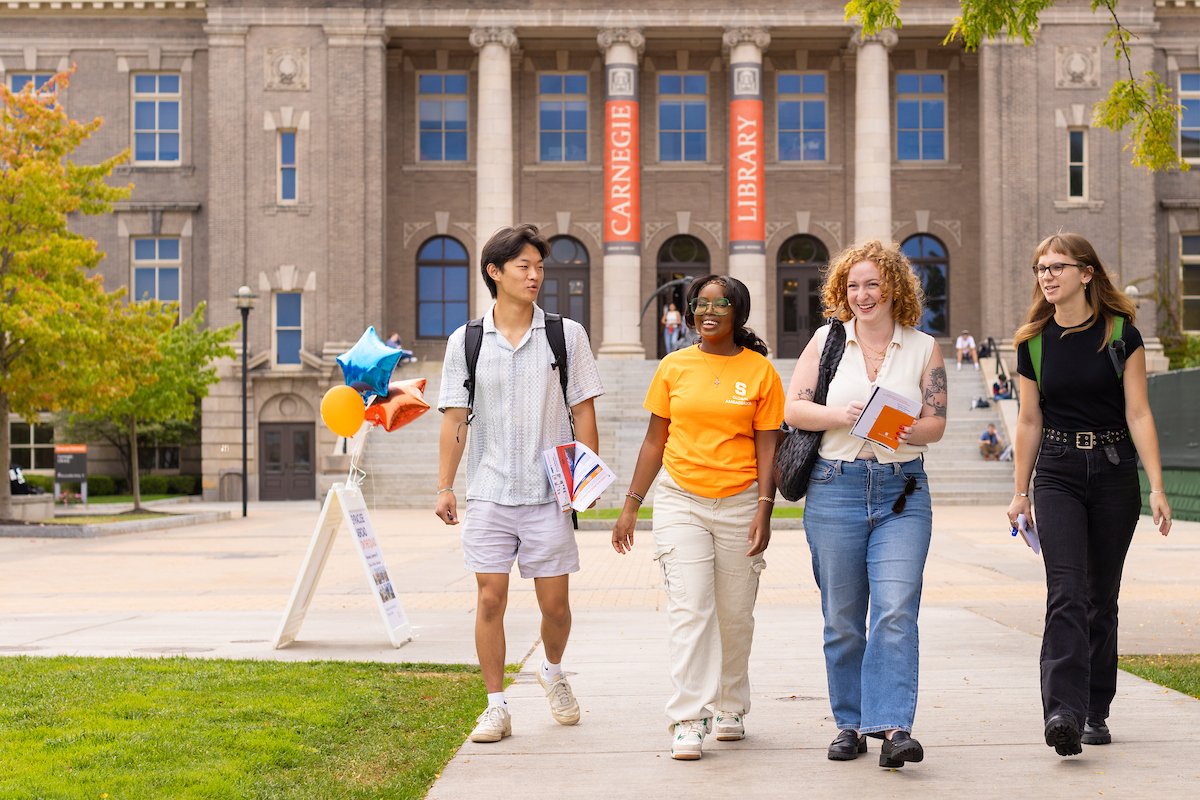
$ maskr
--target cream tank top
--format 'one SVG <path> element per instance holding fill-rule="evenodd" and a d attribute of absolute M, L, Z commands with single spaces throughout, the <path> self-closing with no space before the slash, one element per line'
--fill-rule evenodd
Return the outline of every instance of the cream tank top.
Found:
<path fill-rule="evenodd" d="M 920 383 L 936 343 L 933 337 L 914 328 L 896 325 L 892 340 L 888 345 L 884 362 L 875 383 L 869 379 L 860 346 L 856 340 L 855 319 L 845 323 L 847 340 L 844 354 L 828 389 L 826 404 L 830 406 L 844 406 L 855 400 L 866 403 L 876 384 L 918 401 L 923 399 Z M 902 444 L 894 454 L 874 443 L 850 435 L 850 425 L 825 431 L 818 454 L 825 459 L 853 461 L 866 444 L 880 463 L 910 462 L 927 450 L 927 446 Z M 818 330 L 818 346 L 822 351 L 830 327 L 824 326 Z"/>

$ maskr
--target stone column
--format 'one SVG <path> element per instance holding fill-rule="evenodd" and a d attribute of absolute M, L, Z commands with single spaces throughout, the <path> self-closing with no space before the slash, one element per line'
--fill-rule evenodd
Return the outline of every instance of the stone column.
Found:
<path fill-rule="evenodd" d="M 476 157 L 476 249 L 473 267 L 476 276 L 471 316 L 480 317 L 491 305 L 491 296 L 477 267 L 483 246 L 498 229 L 513 225 L 514 217 L 512 74 L 511 54 L 519 47 L 514 29 L 510 27 L 481 27 L 472 30 L 468 41 L 478 52 L 477 124 L 475 141 Z"/>
<path fill-rule="evenodd" d="M 638 28 L 601 29 L 597 40 L 605 57 L 604 211 L 603 236 L 603 338 L 598 353 L 601 359 L 645 359 L 645 351 L 641 340 L 639 316 L 642 300 L 640 293 L 641 259 L 639 113 L 639 57 L 646 41 Z"/>
<path fill-rule="evenodd" d="M 763 94 L 763 54 L 771 40 L 766 28 L 756 27 L 727 28 L 723 37 L 723 47 L 728 51 L 730 80 L 729 181 L 729 275 L 743 282 L 755 300 L 752 304 L 747 326 L 764 339 L 769 339 L 766 327 L 766 303 L 768 295 L 766 283 L 764 167 Z"/>
<path fill-rule="evenodd" d="M 854 239 L 877 238 L 886 243 L 892 240 L 891 174 L 892 156 L 890 114 L 891 102 L 889 88 L 889 53 L 899 39 L 893 29 L 884 29 L 875 35 L 863 38 L 861 30 L 851 36 L 850 47 L 856 49 L 855 212 Z"/>

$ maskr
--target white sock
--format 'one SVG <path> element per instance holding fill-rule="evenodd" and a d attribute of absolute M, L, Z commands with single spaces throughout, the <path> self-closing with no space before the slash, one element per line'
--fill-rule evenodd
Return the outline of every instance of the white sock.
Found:
<path fill-rule="evenodd" d="M 548 680 L 561 673 L 562 672 L 561 663 L 557 664 L 552 664 L 544 659 L 541 668 L 543 678 Z"/>
<path fill-rule="evenodd" d="M 979 364 L 978 362 L 975 362 L 974 367 L 977 372 L 980 369 Z"/>
<path fill-rule="evenodd" d="M 958 362 L 957 365 L 957 370 L 961 371 L 961 362 Z"/>
<path fill-rule="evenodd" d="M 488 703 L 488 707 L 498 706 L 506 710 L 508 708 L 505 697 L 504 692 L 487 693 Z"/>

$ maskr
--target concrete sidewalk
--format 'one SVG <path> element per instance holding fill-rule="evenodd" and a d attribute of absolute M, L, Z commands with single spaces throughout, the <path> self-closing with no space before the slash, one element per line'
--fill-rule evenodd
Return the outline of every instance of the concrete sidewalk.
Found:
<path fill-rule="evenodd" d="M 803 531 L 778 531 L 767 553 L 751 672 L 756 694 L 744 742 L 708 742 L 701 762 L 671 762 L 663 706 L 670 692 L 665 649 L 665 601 L 647 533 L 639 533 L 633 555 L 613 554 L 605 532 L 580 532 L 582 571 L 572 579 L 575 626 L 565 662 L 584 712 L 580 725 L 568 729 L 554 724 L 532 670 L 541 660 L 533 582 L 514 578 L 506 629 L 509 662 L 528 660 L 509 693 L 516 734 L 496 745 L 465 744 L 428 795 L 444 799 L 519 792 L 521 796 L 642 797 L 649 790 L 735 791 L 738 796 L 840 796 L 879 792 L 1010 798 L 1014 792 L 1059 797 L 1179 797 L 1194 794 L 1200 774 L 1200 702 L 1122 673 L 1112 718 L 1114 745 L 1086 748 L 1083 756 L 1062 760 L 1042 743 L 1037 659 L 1045 593 L 1041 561 L 1007 534 L 1002 508 L 937 507 L 922 610 L 922 678 L 915 734 L 926 747 L 926 761 L 893 773 L 877 767 L 878 741 L 855 763 L 829 762 L 824 749 L 834 735 L 821 652 L 821 615 Z M 269 648 L 316 521 L 318 506 L 309 504 L 253 504 L 246 520 L 88 540 L 0 539 L 0 653 L 122 655 L 192 654 L 203 657 L 473 662 L 474 580 L 463 571 L 457 528 L 444 527 L 428 512 L 378 510 L 372 518 L 417 639 L 400 649 L 390 648 L 347 532 L 342 530 L 297 643 L 277 652 Z M 1165 541 L 1143 520 L 1127 562 L 1122 605 L 1122 652 L 1195 653 L 1200 619 L 1200 523 L 1179 523 Z M 231 509 L 232 504 L 195 504 L 190 510 Z"/>

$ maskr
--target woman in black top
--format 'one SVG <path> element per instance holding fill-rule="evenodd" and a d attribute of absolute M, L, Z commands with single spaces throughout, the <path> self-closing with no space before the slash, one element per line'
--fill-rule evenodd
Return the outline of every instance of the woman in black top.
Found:
<path fill-rule="evenodd" d="M 1117 602 L 1123 565 L 1142 506 L 1136 459 L 1139 455 L 1151 486 L 1150 503 L 1154 522 L 1164 537 L 1170 531 L 1171 513 L 1163 487 L 1157 436 L 1147 397 L 1146 362 L 1142 338 L 1133 324 L 1137 309 L 1114 287 L 1092 246 L 1080 235 L 1060 234 L 1045 239 L 1037 248 L 1033 268 L 1037 281 L 1026 324 L 1015 333 L 1022 400 L 1014 445 L 1016 494 L 1006 513 L 1015 528 L 1020 513 L 1031 519 L 1029 482 L 1036 462 L 1037 472 L 1033 485 L 1047 584 L 1047 605 L 1041 667 L 1046 742 L 1062 756 L 1082 753 L 1081 744 L 1106 744 L 1112 740 L 1105 721 L 1116 690 L 1117 656 Z M 1108 345 L 1117 317 L 1123 317 L 1124 364 L 1122 376 Z M 1030 339 L 1041 336 L 1040 387 L 1030 349 Z"/>

